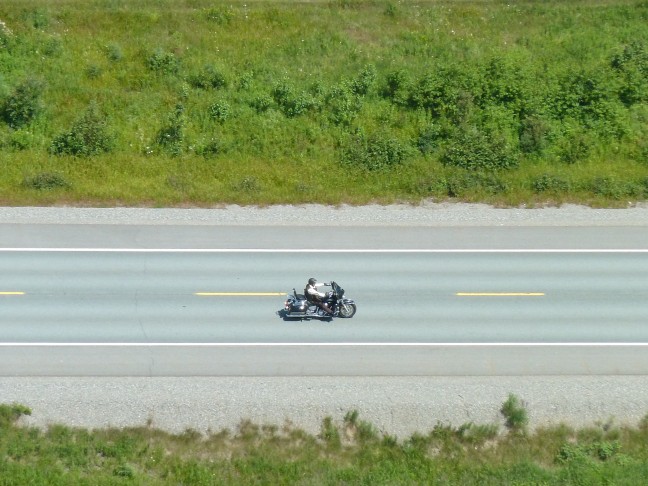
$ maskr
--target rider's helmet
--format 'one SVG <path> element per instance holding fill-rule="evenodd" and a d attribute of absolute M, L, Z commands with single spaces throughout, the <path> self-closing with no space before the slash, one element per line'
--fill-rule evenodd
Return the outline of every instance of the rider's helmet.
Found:
<path fill-rule="evenodd" d="M 315 278 L 311 278 L 308 280 L 308 284 L 311 285 L 315 285 L 317 281 Z"/>

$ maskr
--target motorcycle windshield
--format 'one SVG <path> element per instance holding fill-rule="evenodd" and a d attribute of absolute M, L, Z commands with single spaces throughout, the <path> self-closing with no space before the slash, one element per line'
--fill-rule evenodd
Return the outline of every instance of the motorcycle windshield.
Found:
<path fill-rule="evenodd" d="M 341 299 L 344 295 L 344 289 L 339 286 L 336 282 L 331 282 L 332 289 L 338 299 Z"/>

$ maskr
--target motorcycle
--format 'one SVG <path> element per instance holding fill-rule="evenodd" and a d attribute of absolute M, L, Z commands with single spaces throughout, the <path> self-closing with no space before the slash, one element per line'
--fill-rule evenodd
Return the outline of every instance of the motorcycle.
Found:
<path fill-rule="evenodd" d="M 351 318 L 356 314 L 357 306 L 353 300 L 345 298 L 344 291 L 336 282 L 332 281 L 330 284 L 332 290 L 327 293 L 324 301 L 334 313 L 330 314 L 327 313 L 314 303 L 307 300 L 305 294 L 298 294 L 294 288 L 292 295 L 288 293 L 288 297 L 284 304 L 284 308 L 276 313 L 285 320 L 301 319 L 330 319 L 334 317 L 347 318 Z"/>

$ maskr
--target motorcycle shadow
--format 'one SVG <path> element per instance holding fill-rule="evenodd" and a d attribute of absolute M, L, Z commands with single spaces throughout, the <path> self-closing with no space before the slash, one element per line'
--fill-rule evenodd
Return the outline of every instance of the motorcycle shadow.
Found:
<path fill-rule="evenodd" d="M 282 309 L 275 313 L 286 322 L 307 321 L 316 321 L 333 322 L 333 316 L 310 315 L 298 316 L 289 316 L 287 311 Z"/>

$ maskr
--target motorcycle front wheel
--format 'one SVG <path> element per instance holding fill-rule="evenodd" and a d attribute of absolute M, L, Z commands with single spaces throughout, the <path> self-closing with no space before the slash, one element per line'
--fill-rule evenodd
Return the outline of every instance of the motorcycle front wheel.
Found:
<path fill-rule="evenodd" d="M 355 304 L 346 304 L 342 303 L 344 304 L 340 304 L 339 313 L 339 317 L 345 318 L 349 318 L 353 317 L 356 312 L 357 309 Z"/>

